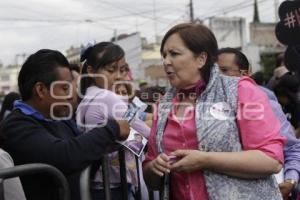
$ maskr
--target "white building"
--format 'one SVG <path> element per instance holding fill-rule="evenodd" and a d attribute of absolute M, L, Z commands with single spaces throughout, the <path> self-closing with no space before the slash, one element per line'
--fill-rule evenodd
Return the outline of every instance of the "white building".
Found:
<path fill-rule="evenodd" d="M 261 61 L 261 57 L 266 54 L 271 54 L 275 55 L 279 53 L 284 52 L 285 48 L 285 46 L 281 44 L 280 44 L 275 35 L 275 29 L 276 23 L 268 23 L 252 22 L 254 23 L 250 23 L 249 27 L 250 33 L 250 43 L 242 49 L 249 59 L 250 63 L 252 67 L 252 72 L 254 72 L 262 70 L 263 68 Z"/>
<path fill-rule="evenodd" d="M 67 54 L 66 56 L 69 62 L 69 63 L 74 64 L 79 64 L 80 62 L 80 52 L 83 47 L 84 46 L 76 47 L 71 46 L 70 48 L 66 50 L 66 54 Z"/>
<path fill-rule="evenodd" d="M 18 83 L 17 78 L 18 80 L 18 74 L 20 70 L 20 66 L 11 65 L 9 66 L 0 68 L 0 93 L 2 94 L 6 94 L 13 91 L 16 92 L 18 91 Z"/>
<path fill-rule="evenodd" d="M 213 32 L 215 35 L 218 42 L 219 48 L 229 47 L 236 48 L 241 48 L 246 45 L 246 23 L 244 18 L 238 17 L 214 17 L 209 20 L 209 27 Z"/>
<path fill-rule="evenodd" d="M 130 34 L 126 35 L 125 35 L 116 41 L 113 42 L 119 45 L 120 45 L 125 52 L 125 57 L 128 64 L 132 72 L 133 77 L 135 82 L 136 82 L 144 76 L 144 70 L 140 68 L 142 61 L 141 55 L 142 51 L 142 41 L 139 33 L 138 32 Z"/>

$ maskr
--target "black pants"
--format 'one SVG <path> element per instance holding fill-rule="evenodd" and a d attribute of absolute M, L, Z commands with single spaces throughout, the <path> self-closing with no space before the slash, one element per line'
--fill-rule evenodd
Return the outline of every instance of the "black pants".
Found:
<path fill-rule="evenodd" d="M 105 193 L 103 189 L 102 190 L 96 189 L 91 189 L 91 196 L 92 200 L 104 200 L 105 198 Z M 120 187 L 116 187 L 118 188 L 111 188 L 110 191 L 111 196 L 111 200 L 121 200 L 122 198 L 122 188 Z M 128 200 L 130 200 L 132 196 L 131 190 L 133 185 L 128 183 L 127 185 L 128 191 L 127 190 L 129 197 L 128 195 Z"/>
<path fill-rule="evenodd" d="M 92 200 L 104 200 L 105 198 L 105 193 L 103 189 L 101 190 L 95 189 L 91 189 L 91 194 Z M 113 188 L 109 189 L 111 190 L 111 200 L 118 200 L 122 199 L 122 192 L 121 187 L 117 187 L 119 188 Z"/>

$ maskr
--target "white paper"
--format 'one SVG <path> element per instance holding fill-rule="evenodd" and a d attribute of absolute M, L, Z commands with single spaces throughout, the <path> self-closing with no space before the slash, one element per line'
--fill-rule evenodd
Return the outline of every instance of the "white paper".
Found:
<path fill-rule="evenodd" d="M 139 99 L 138 97 L 134 97 L 133 101 L 132 99 L 132 103 L 134 103 L 138 108 L 139 106 L 139 112 L 144 112 L 146 110 L 147 106 L 147 104 L 146 104 Z"/>

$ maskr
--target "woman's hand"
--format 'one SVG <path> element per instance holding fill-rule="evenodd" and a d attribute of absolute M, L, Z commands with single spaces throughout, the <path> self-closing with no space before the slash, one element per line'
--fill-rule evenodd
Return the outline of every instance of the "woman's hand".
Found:
<path fill-rule="evenodd" d="M 178 161 L 171 165 L 171 171 L 177 171 L 190 172 L 198 170 L 207 170 L 214 171 L 218 173 L 221 173 L 238 178 L 251 179 L 263 178 L 272 174 L 277 173 L 281 170 L 282 166 L 279 161 L 274 159 L 262 152 L 258 150 L 251 150 L 239 152 L 207 152 L 196 150 L 177 150 L 169 155 L 176 156 Z"/>
<path fill-rule="evenodd" d="M 155 174 L 161 177 L 166 173 L 170 173 L 170 168 L 169 159 L 167 155 L 163 153 L 159 155 L 154 160 L 149 163 L 149 169 Z"/>
<path fill-rule="evenodd" d="M 174 171 L 172 170 L 179 172 L 181 171 L 186 172 L 192 172 L 197 170 L 201 170 L 207 167 L 207 159 L 206 152 L 204 152 L 197 150 L 177 150 L 173 152 L 169 155 L 176 156 L 178 161 L 174 162 L 171 166 L 171 170 Z"/>

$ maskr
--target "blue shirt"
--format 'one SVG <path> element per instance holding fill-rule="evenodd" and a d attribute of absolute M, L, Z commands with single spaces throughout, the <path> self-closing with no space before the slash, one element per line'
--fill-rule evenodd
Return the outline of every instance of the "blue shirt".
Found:
<path fill-rule="evenodd" d="M 287 142 L 284 147 L 284 173 L 285 171 L 284 179 L 286 180 L 290 179 L 298 181 L 299 177 L 300 169 L 300 140 L 296 138 L 292 127 L 290 123 L 287 119 L 286 116 L 283 111 L 281 106 L 278 102 L 276 97 L 273 92 L 266 88 L 259 86 L 266 94 L 268 97 L 273 111 L 280 122 L 281 126 L 280 130 L 281 134 L 287 138 Z M 299 189 L 300 185 L 298 185 Z"/>
<path fill-rule="evenodd" d="M 26 115 L 32 116 L 33 117 L 39 120 L 50 122 L 52 122 L 55 120 L 45 118 L 41 113 L 29 105 L 20 100 L 18 100 L 14 102 L 14 109 L 19 109 L 20 111 Z"/>
<path fill-rule="evenodd" d="M 47 122 L 60 122 L 64 123 L 70 127 L 73 131 L 75 135 L 79 135 L 83 134 L 77 129 L 77 126 L 75 121 L 73 118 L 70 120 L 61 120 L 61 121 L 49 119 L 45 118 L 41 113 L 29 105 L 20 100 L 18 100 L 14 102 L 14 109 L 18 109 L 23 113 L 26 115 L 28 115 L 34 117 L 35 119 Z"/>

